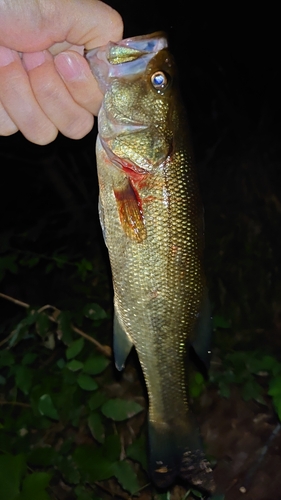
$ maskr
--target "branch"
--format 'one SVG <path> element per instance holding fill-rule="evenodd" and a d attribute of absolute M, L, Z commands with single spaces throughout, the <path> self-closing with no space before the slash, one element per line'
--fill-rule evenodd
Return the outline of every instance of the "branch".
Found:
<path fill-rule="evenodd" d="M 107 357 L 110 358 L 112 357 L 112 349 L 108 346 L 100 344 L 98 341 L 72 324 L 70 326 L 74 332 L 83 337 L 95 345 L 98 350 Z M 47 315 L 47 316 L 51 322 L 58 324 L 58 318 L 61 311 L 54 306 L 50 305 L 45 305 L 37 311 L 41 313 L 48 309 L 52 309 L 52 313 Z M 7 295 L 0 292 L 0 297 L 22 307 L 27 308 L 32 307 L 26 303 Z M 8 341 L 12 337 L 13 331 L 11 334 L 2 341 L 1 340 L 0 346 Z"/>
<path fill-rule="evenodd" d="M 11 401 L 0 400 L 0 406 L 5 405 L 14 405 L 24 407 L 28 407 L 28 408 L 32 406 L 29 404 L 15 401 L 9 402 Z"/>

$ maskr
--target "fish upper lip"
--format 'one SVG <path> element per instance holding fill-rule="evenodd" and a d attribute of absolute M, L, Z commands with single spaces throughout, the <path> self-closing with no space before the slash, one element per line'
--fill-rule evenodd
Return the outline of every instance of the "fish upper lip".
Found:
<path fill-rule="evenodd" d="M 121 134 L 123 132 L 128 132 L 144 130 L 148 128 L 148 125 L 145 125 L 139 124 L 136 122 L 132 122 L 130 123 L 119 123 L 114 125 L 113 127 L 116 132 L 117 135 Z"/>
<path fill-rule="evenodd" d="M 121 119 L 117 120 L 113 118 L 112 113 L 105 111 L 107 122 L 111 124 L 110 127 L 112 134 L 108 137 L 106 139 L 110 138 L 111 139 L 115 137 L 120 134 L 128 132 L 135 132 L 147 129 L 149 128 L 150 124 L 145 124 L 135 121 L 134 121 L 125 115 L 121 115 Z"/>

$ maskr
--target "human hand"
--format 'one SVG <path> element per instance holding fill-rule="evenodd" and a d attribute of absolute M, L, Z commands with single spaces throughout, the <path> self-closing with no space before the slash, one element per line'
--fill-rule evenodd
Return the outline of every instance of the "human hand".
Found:
<path fill-rule="evenodd" d="M 83 51 L 105 44 L 110 40 L 117 41 L 122 38 L 122 21 L 118 13 L 99 0 L 27 0 L 0 0 L 0 135 L 7 136 L 20 130 L 29 141 L 42 145 L 52 142 L 56 137 L 59 131 L 69 138 L 78 139 L 84 136 L 91 130 L 94 120 L 93 115 L 98 113 L 102 97 L 96 81 L 91 72 L 87 62 L 83 57 Z"/>

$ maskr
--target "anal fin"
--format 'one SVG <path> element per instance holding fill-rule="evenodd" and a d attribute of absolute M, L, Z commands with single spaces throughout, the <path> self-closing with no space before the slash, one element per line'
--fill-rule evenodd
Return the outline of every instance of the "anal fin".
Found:
<path fill-rule="evenodd" d="M 114 340 L 113 338 L 114 349 L 115 363 L 116 367 L 120 372 L 124 368 L 126 360 L 130 352 L 133 345 L 133 342 L 124 330 L 119 321 L 117 314 L 115 310 L 114 317 Z"/>

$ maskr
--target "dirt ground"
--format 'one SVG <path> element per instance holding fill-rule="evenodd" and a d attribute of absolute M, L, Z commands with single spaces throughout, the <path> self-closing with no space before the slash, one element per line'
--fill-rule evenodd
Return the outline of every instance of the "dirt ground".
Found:
<path fill-rule="evenodd" d="M 199 417 L 201 424 L 201 429 L 210 454 L 216 457 L 217 463 L 214 469 L 214 475 L 217 486 L 217 492 L 225 495 L 225 500 L 281 500 L 281 427 L 272 409 L 252 401 L 246 402 L 242 400 L 238 390 L 233 390 L 229 399 L 219 397 L 216 390 L 212 389 L 201 397 L 202 411 Z"/>

